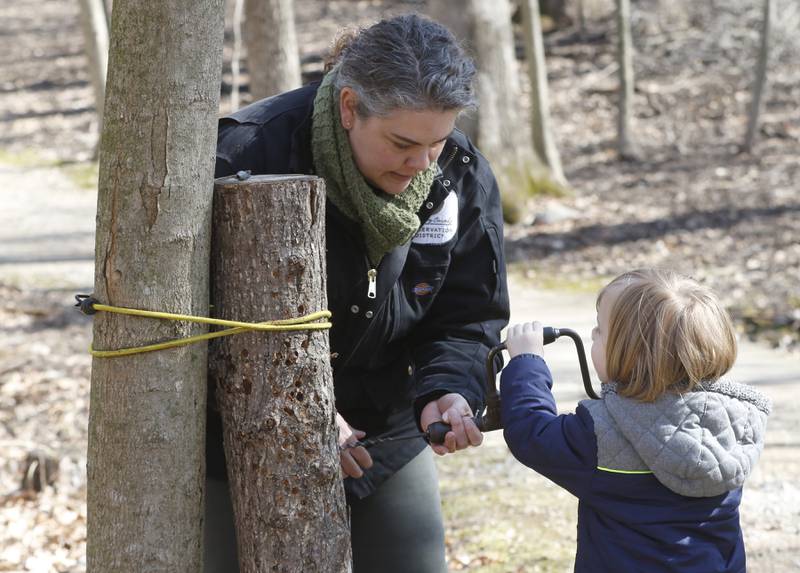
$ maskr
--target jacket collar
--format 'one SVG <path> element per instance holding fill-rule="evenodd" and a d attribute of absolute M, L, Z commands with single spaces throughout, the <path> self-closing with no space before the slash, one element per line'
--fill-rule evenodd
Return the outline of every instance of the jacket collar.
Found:
<path fill-rule="evenodd" d="M 291 150 L 288 168 L 290 173 L 314 174 L 313 159 L 311 148 L 311 135 L 314 97 L 309 98 L 305 115 L 303 119 L 294 130 L 291 135 Z M 315 87 L 318 87 L 318 81 Z M 314 93 L 316 96 L 316 89 Z"/>
<path fill-rule="evenodd" d="M 451 137 L 447 141 L 438 161 L 440 170 L 435 179 L 428 196 L 418 212 L 419 217 L 422 225 L 435 212 L 451 191 L 457 188 L 470 168 L 476 162 L 476 156 L 462 147 Z M 457 135 L 463 136 L 457 131 Z"/>

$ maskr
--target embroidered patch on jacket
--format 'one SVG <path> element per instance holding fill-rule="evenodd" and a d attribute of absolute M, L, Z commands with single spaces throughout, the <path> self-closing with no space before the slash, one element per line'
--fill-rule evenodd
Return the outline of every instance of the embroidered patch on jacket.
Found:
<path fill-rule="evenodd" d="M 422 225 L 413 238 L 412 242 L 416 244 L 442 244 L 451 240 L 455 235 L 458 228 L 458 198 L 455 191 L 451 191 L 443 202 L 439 210 L 435 213 Z"/>
<path fill-rule="evenodd" d="M 413 293 L 418 296 L 424 296 L 428 295 L 432 293 L 434 289 L 434 287 L 428 283 L 422 282 L 415 285 L 412 289 Z"/>

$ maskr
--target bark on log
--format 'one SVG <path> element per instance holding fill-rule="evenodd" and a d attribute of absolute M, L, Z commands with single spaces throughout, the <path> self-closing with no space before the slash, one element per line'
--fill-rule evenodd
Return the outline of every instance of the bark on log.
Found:
<path fill-rule="evenodd" d="M 350 571 L 351 559 L 348 518 L 338 460 L 337 434 L 328 334 L 324 331 L 249 333 L 218 339 L 210 348 L 209 373 L 217 384 L 216 395 L 223 421 L 225 449 L 236 523 L 240 565 L 242 573 L 275 571 L 332 572 Z M 257 176 L 242 182 L 233 177 L 219 180 L 215 187 L 212 245 L 212 289 L 216 317 L 252 321 L 292 318 L 327 307 L 324 222 L 324 183 L 318 178 L 303 176 Z"/>

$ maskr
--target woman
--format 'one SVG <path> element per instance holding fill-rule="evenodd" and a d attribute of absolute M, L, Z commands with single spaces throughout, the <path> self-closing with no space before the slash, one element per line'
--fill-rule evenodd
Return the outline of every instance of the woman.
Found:
<path fill-rule="evenodd" d="M 459 113 L 476 105 L 472 86 L 475 67 L 446 28 L 415 14 L 385 20 L 348 38 L 338 49 L 335 64 L 319 85 L 311 85 L 255 103 L 220 121 L 216 177 L 249 169 L 253 174 L 312 173 L 325 179 L 327 194 L 326 220 L 329 306 L 334 324 L 330 334 L 340 447 L 360 438 L 409 434 L 442 419 L 453 425 L 443 445 L 431 447 L 439 455 L 481 444 L 482 435 L 469 417 L 483 404 L 484 360 L 508 320 L 508 301 L 502 245 L 502 219 L 497 183 L 485 159 L 454 126 Z M 444 539 L 435 466 L 422 438 L 341 450 L 341 463 L 350 510 L 354 571 L 445 572 Z M 212 410 L 208 421 L 209 528 L 225 527 L 218 518 L 227 493 L 219 418 Z M 219 532 L 207 532 L 207 557 L 211 562 L 225 553 Z M 224 557 L 219 570 L 230 571 L 231 557 Z"/>

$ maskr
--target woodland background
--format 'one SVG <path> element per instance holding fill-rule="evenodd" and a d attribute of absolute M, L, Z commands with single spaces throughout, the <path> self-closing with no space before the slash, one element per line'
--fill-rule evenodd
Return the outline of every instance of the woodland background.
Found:
<path fill-rule="evenodd" d="M 615 4 L 605 0 L 583 1 L 583 26 L 571 2 L 563 20 L 544 19 L 552 133 L 569 187 L 524 184 L 525 193 L 515 193 L 516 221 L 506 227 L 506 248 L 511 271 L 537 288 L 567 291 L 591 290 L 620 271 L 642 265 L 670 266 L 699 278 L 720 292 L 743 335 L 796 354 L 800 340 L 800 193 L 798 157 L 800 150 L 800 8 L 788 0 L 774 0 L 766 87 L 753 151 L 741 154 L 758 55 L 763 3 L 755 0 L 703 2 L 642 0 L 631 3 L 635 81 L 632 132 L 639 146 L 636 160 L 620 161 L 617 149 L 617 79 Z M 83 571 L 85 543 L 85 453 L 90 359 L 85 351 L 91 334 L 91 323 L 67 307 L 72 289 L 91 285 L 67 285 L 30 266 L 30 274 L 3 277 L 0 290 L 0 494 L 0 571 Z M 96 187 L 97 117 L 77 2 L 62 0 L 18 0 L 0 6 L 0 122 L 0 165 L 29 175 L 14 185 L 50 186 L 55 194 L 67 188 L 91 194 Z M 449 559 L 453 570 L 498 571 L 568 571 L 573 548 L 568 532 L 573 503 L 567 494 L 542 484 L 544 514 L 525 522 L 525 538 L 505 527 L 476 547 L 472 525 L 448 529 Z M 317 76 L 331 38 L 341 26 L 367 24 L 386 14 L 430 10 L 432 2 L 294 1 L 301 69 L 306 80 Z M 769 526 L 755 534 L 754 571 L 785 571 L 798 567 L 798 514 L 765 507 Z M 45 452 L 61 465 L 53 487 L 37 488 L 22 477 L 45 458 L 27 456 L 33 451 Z M 220 113 L 231 110 L 233 33 L 230 6 Z M 528 110 L 523 41 L 517 22 L 514 50 L 520 65 L 520 111 Z M 487 506 L 509 513 L 499 520 L 514 523 L 514 504 L 474 495 L 474 513 Z M 499 449 L 491 449 L 481 464 L 492 464 L 500 473 L 513 471 Z M 786 460 L 786 497 L 798 495 L 788 483 L 800 474 L 795 453 Z M 456 466 L 444 466 L 449 492 L 458 491 Z M 249 101 L 247 63 L 243 61 L 241 106 Z M 13 237 L 15 221 L 6 221 L 5 237 Z M 532 540 L 542 540 L 542 547 L 522 548 Z M 69 260 L 49 261 L 68 271 Z"/>

